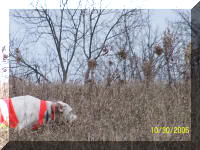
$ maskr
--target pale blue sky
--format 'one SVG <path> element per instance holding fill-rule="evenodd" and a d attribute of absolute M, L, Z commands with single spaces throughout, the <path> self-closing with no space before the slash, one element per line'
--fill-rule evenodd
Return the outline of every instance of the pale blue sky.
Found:
<path fill-rule="evenodd" d="M 167 26 L 167 21 L 174 21 L 178 19 L 177 15 L 172 11 L 174 10 L 166 9 L 153 9 L 155 10 L 151 10 L 152 15 L 152 19 L 153 27 L 154 29 L 159 28 L 160 31 L 163 31 Z"/>

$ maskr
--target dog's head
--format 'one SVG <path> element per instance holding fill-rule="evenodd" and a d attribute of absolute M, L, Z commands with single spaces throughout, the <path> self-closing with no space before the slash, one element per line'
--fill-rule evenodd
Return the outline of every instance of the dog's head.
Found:
<path fill-rule="evenodd" d="M 73 112 L 71 107 L 67 104 L 61 101 L 57 101 L 59 102 L 54 103 L 55 110 L 54 110 L 57 115 L 58 113 L 59 117 L 60 115 L 64 117 L 66 119 L 64 120 L 68 120 L 70 123 L 77 119 L 77 117 Z"/>

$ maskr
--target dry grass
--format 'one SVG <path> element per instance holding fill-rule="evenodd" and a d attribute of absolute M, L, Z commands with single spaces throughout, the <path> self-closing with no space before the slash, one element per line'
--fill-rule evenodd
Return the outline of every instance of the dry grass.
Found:
<path fill-rule="evenodd" d="M 0 149 L 2 149 L 8 142 L 9 137 L 9 133 L 8 130 L 9 132 L 8 128 L 6 128 L 0 124 Z M 0 84 L 0 97 L 1 99 L 6 98 L 8 98 L 9 93 L 8 88 L 8 84 L 2 83 L 4 84 Z"/>
<path fill-rule="evenodd" d="M 0 127 L 0 149 L 1 149 L 8 143 L 9 137 L 9 129 L 7 128 Z"/>
<path fill-rule="evenodd" d="M 1 84 L 0 85 L 0 97 L 1 99 L 6 98 L 10 97 L 9 96 L 9 93 L 8 89 L 9 91 L 8 83 L 3 83 Z"/>
<path fill-rule="evenodd" d="M 50 124 L 43 127 L 36 132 L 32 132 L 24 130 L 21 135 L 13 134 L 11 131 L 12 137 L 10 140 L 46 141 L 172 141 L 176 140 L 187 141 L 191 138 L 190 134 L 152 134 L 151 128 L 156 126 L 161 127 L 176 127 L 178 126 L 191 127 L 191 120 L 190 116 L 191 112 L 191 108 L 190 87 L 182 84 L 179 85 L 175 88 L 167 88 L 163 83 L 151 84 L 147 89 L 143 83 L 131 82 L 120 86 L 116 84 L 106 88 L 101 85 L 76 85 L 70 84 L 62 85 L 57 83 L 49 84 L 34 85 L 23 82 L 17 84 L 17 88 L 13 89 L 10 82 L 10 96 L 26 95 L 28 94 L 43 99 L 54 99 L 62 100 L 67 103 L 70 104 L 78 116 L 78 120 L 71 124 L 61 122 L 54 124 Z"/>

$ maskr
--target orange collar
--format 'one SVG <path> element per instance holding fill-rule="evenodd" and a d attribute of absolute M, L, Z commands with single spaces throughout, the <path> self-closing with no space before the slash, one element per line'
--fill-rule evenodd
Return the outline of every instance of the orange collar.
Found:
<path fill-rule="evenodd" d="M 51 106 L 51 119 L 54 120 L 55 120 L 55 116 L 56 106 L 57 105 L 53 104 Z"/>

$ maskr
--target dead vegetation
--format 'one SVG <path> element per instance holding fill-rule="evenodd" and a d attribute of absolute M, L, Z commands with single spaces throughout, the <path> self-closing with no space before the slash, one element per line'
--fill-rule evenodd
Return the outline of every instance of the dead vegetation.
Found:
<path fill-rule="evenodd" d="M 58 99 L 70 104 L 78 116 L 78 120 L 72 124 L 65 123 L 61 121 L 56 124 L 49 124 L 41 128 L 36 132 L 32 132 L 24 130 L 21 135 L 14 134 L 10 131 L 10 140 L 35 141 L 154 141 L 172 141 L 176 140 L 185 141 L 189 141 L 191 137 L 190 134 L 152 134 L 152 127 L 191 127 L 191 109 L 190 87 L 181 83 L 177 84 L 176 88 L 170 88 L 162 83 L 151 83 L 147 88 L 144 83 L 136 82 L 129 82 L 123 85 L 113 84 L 108 87 L 96 84 L 79 85 L 75 84 L 61 84 L 57 83 L 33 85 L 34 84 L 25 84 L 25 82 L 18 83 L 16 89 L 12 88 L 12 81 L 10 81 L 10 97 L 29 94 L 42 99 Z"/>
<path fill-rule="evenodd" d="M 4 125 L 3 127 L 0 123 L 0 149 L 2 149 L 8 142 L 9 138 L 9 134 L 8 130 L 9 131 L 7 127 L 6 129 Z M 8 98 L 9 93 L 8 89 L 9 91 L 8 83 L 3 83 L 1 84 L 0 85 L 0 99 L 7 98 Z"/>
<path fill-rule="evenodd" d="M 0 84 L 0 98 L 8 98 L 9 93 L 8 89 L 9 91 L 8 83 L 4 83 Z"/>
<path fill-rule="evenodd" d="M 5 128 L 0 127 L 0 149 L 1 149 L 8 143 L 9 139 L 9 131 L 7 127 L 7 129 Z"/>

